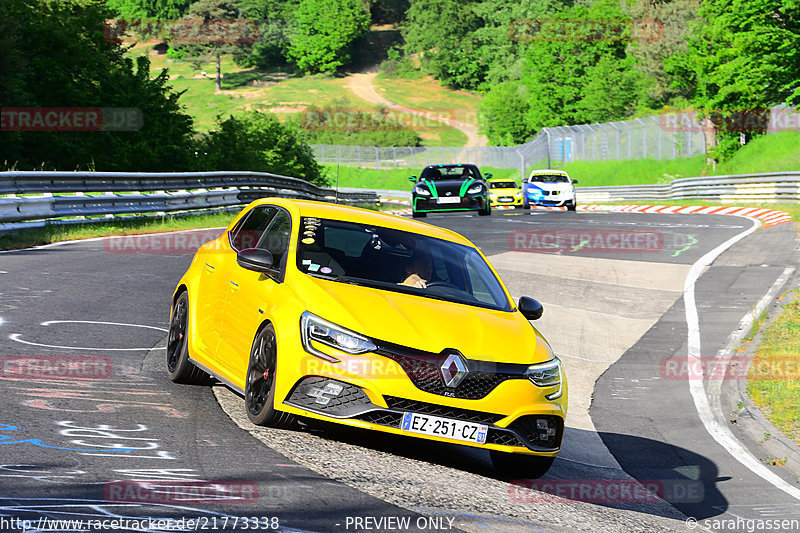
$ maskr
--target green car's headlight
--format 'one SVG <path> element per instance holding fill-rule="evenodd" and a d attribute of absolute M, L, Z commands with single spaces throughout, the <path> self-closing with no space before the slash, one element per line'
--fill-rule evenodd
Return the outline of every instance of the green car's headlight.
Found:
<path fill-rule="evenodd" d="M 418 186 L 415 186 L 414 191 L 415 192 L 419 195 L 424 196 L 431 196 L 431 192 L 425 187 L 420 185 L 416 185 Z"/>
<path fill-rule="evenodd" d="M 316 349 L 312 344 L 312 340 L 332 347 L 338 350 L 354 355 L 365 353 L 376 349 L 375 344 L 369 339 L 359 334 L 316 316 L 306 311 L 301 315 L 301 335 L 304 348 L 310 353 L 330 362 L 338 362 L 339 360 Z"/>
<path fill-rule="evenodd" d="M 483 191 L 483 185 L 479 183 L 468 188 L 467 190 L 467 194 L 477 194 Z"/>
<path fill-rule="evenodd" d="M 558 390 L 546 396 L 547 400 L 554 400 L 562 396 L 562 381 L 563 375 L 561 362 L 557 357 L 544 363 L 532 365 L 526 370 L 524 374 L 532 383 L 538 387 L 549 387 L 558 386 Z"/>

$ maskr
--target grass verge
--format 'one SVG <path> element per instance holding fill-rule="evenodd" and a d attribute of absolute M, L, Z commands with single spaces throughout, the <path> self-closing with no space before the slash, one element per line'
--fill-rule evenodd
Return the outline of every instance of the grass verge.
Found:
<path fill-rule="evenodd" d="M 800 372 L 798 372 L 798 353 L 800 353 L 800 298 L 795 289 L 793 299 L 784 305 L 779 315 L 764 330 L 749 370 L 747 392 L 753 401 L 774 425 L 795 442 L 800 445 Z"/>

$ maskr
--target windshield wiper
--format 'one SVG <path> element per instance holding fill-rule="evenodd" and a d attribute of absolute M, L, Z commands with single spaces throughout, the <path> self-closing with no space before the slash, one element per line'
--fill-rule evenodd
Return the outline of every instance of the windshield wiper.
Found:
<path fill-rule="evenodd" d="M 361 285 L 363 284 L 353 278 L 341 275 L 325 274 L 317 272 L 305 272 L 310 276 L 332 281 L 357 285 Z"/>

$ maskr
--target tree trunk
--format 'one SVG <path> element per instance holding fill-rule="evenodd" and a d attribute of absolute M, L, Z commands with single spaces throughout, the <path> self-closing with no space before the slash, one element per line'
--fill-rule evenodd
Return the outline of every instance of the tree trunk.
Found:
<path fill-rule="evenodd" d="M 217 92 L 221 91 L 221 54 L 218 48 L 215 55 L 216 57 L 216 85 L 215 89 Z"/>
<path fill-rule="evenodd" d="M 718 144 L 716 127 L 714 123 L 710 118 L 707 117 L 703 119 L 703 131 L 706 155 L 706 166 L 710 165 L 714 171 L 715 169 L 717 160 L 713 157 L 711 155 L 715 150 Z"/>

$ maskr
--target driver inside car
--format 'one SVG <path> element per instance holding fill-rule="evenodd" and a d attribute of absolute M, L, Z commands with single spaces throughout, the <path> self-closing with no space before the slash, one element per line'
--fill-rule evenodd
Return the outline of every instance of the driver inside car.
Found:
<path fill-rule="evenodd" d="M 427 253 L 419 251 L 414 253 L 410 263 L 406 265 L 404 274 L 405 278 L 400 284 L 418 288 L 426 288 L 428 283 L 431 279 L 433 272 L 433 265 L 431 256 Z"/>

